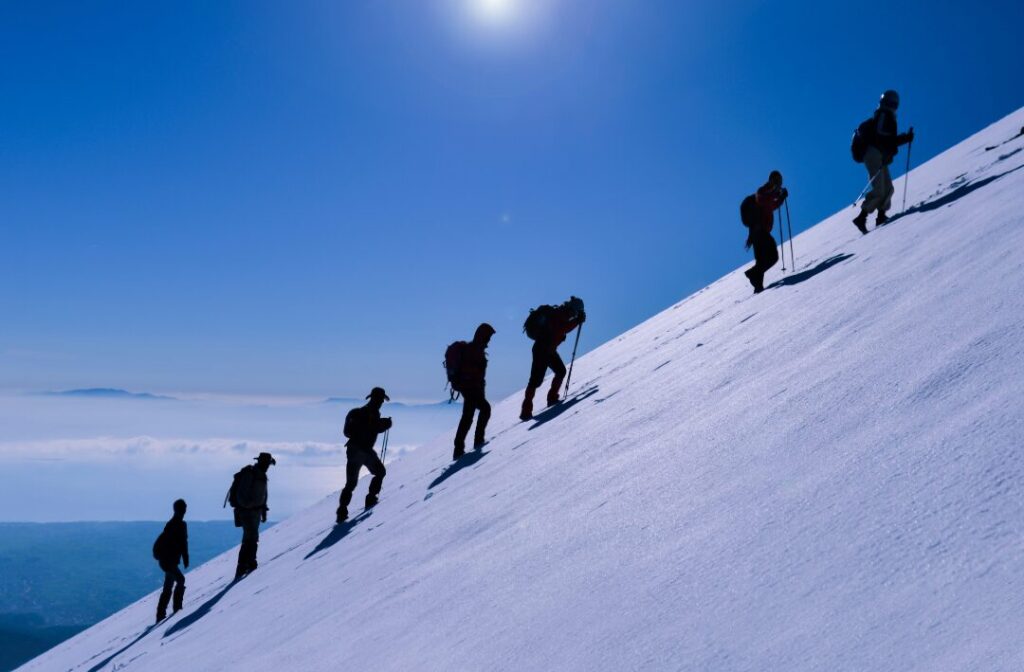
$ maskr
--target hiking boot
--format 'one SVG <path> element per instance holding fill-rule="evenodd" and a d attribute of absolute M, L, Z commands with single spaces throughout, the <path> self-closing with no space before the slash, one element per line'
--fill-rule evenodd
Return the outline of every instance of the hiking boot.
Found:
<path fill-rule="evenodd" d="M 156 619 L 155 624 L 159 624 L 161 621 L 166 619 L 166 610 L 158 610 L 156 614 Z"/>
<path fill-rule="evenodd" d="M 532 419 L 532 414 L 533 406 L 532 401 L 524 401 L 521 410 L 520 416 L 520 420 L 524 421 L 528 421 Z"/>
<path fill-rule="evenodd" d="M 751 268 L 744 272 L 744 273 L 754 290 L 755 294 L 762 292 L 764 288 L 763 285 L 763 273 L 759 273 L 755 268 Z"/>
<path fill-rule="evenodd" d="M 863 211 L 852 220 L 855 225 L 859 231 L 863 234 L 867 234 L 866 223 L 867 213 Z"/>
<path fill-rule="evenodd" d="M 348 512 L 347 507 L 343 506 L 339 506 L 336 512 L 336 523 L 340 524 L 346 521 L 348 517 Z"/>
<path fill-rule="evenodd" d="M 173 613 L 176 613 L 183 608 L 183 600 L 186 586 L 179 584 L 176 588 L 173 595 Z"/>
<path fill-rule="evenodd" d="M 457 460 L 464 456 L 465 452 L 464 448 L 457 446 L 454 450 L 452 460 Z"/>
<path fill-rule="evenodd" d="M 366 497 L 364 505 L 365 509 L 370 509 L 376 505 L 379 500 L 377 496 L 369 493 Z"/>
<path fill-rule="evenodd" d="M 556 391 L 551 391 L 547 396 L 547 407 L 551 407 L 557 405 L 561 400 L 560 394 Z"/>
<path fill-rule="evenodd" d="M 879 211 L 876 218 L 876 227 L 885 225 L 889 220 L 889 219 L 884 211 Z"/>
<path fill-rule="evenodd" d="M 478 451 L 482 449 L 486 445 L 487 441 L 482 437 L 475 439 L 473 446 L 474 450 Z"/>

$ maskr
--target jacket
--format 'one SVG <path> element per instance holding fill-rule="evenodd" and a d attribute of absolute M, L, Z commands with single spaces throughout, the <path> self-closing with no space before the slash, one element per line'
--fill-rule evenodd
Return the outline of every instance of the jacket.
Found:
<path fill-rule="evenodd" d="M 378 434 L 390 428 L 392 423 L 390 419 L 382 419 L 378 410 L 367 405 L 352 410 L 347 414 L 344 425 L 343 433 L 349 439 L 346 444 L 349 451 L 356 450 L 363 450 L 368 451 L 372 450 Z"/>
<path fill-rule="evenodd" d="M 159 543 L 160 553 L 159 561 L 164 564 L 177 565 L 182 558 L 187 566 L 189 559 L 187 523 L 182 519 L 175 516 L 167 522 L 161 535 L 161 539 Z"/>
<path fill-rule="evenodd" d="M 763 232 L 770 233 L 772 230 L 774 222 L 774 211 L 780 207 L 784 201 L 781 190 L 773 188 L 770 183 L 766 183 L 758 188 L 755 196 L 760 215 L 760 222 L 763 228 Z"/>
<path fill-rule="evenodd" d="M 892 163 L 893 157 L 898 153 L 898 147 L 909 142 L 909 136 L 905 134 L 899 134 L 895 112 L 887 108 L 879 107 L 875 112 L 873 118 L 875 123 L 872 128 L 872 133 L 868 143 L 880 151 L 886 164 Z"/>

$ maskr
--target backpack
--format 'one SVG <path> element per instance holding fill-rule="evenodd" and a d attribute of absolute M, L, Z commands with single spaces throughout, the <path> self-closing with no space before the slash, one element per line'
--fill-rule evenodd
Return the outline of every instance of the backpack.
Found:
<path fill-rule="evenodd" d="M 234 476 L 225 500 L 225 507 L 228 503 L 234 508 L 239 507 L 239 499 L 244 490 L 251 486 L 253 465 L 247 465 L 237 472 Z"/>
<path fill-rule="evenodd" d="M 866 152 L 874 136 L 874 116 L 862 122 L 855 131 L 851 140 L 851 154 L 854 161 L 858 163 L 863 163 Z"/>
<path fill-rule="evenodd" d="M 751 228 L 757 225 L 760 215 L 760 210 L 757 204 L 756 197 L 753 193 L 744 198 L 741 204 L 740 209 L 741 221 L 746 228 Z"/>
<path fill-rule="evenodd" d="M 152 549 L 153 558 L 159 561 L 165 557 L 167 553 L 167 542 L 164 530 L 158 536 L 154 542 Z"/>
<path fill-rule="evenodd" d="M 359 430 L 359 425 L 361 421 L 361 407 L 349 411 L 346 416 L 343 428 L 343 433 L 345 437 L 351 439 Z"/>
<path fill-rule="evenodd" d="M 545 304 L 531 310 L 523 325 L 523 332 L 532 340 L 537 340 L 546 336 L 550 330 L 549 327 L 550 318 L 555 309 L 553 306 Z"/>
<path fill-rule="evenodd" d="M 444 363 L 448 384 L 452 390 L 451 399 L 452 401 L 460 391 L 459 386 L 461 382 L 460 377 L 462 361 L 465 348 L 467 345 L 467 341 L 455 341 L 449 345 L 446 349 L 444 357 Z"/>

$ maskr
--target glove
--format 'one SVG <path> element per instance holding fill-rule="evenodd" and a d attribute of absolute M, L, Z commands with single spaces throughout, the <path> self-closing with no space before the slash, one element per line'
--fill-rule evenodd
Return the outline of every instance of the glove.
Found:
<path fill-rule="evenodd" d="M 261 513 L 261 522 L 267 522 L 267 514 L 269 509 L 265 507 L 264 508 Z"/>
<path fill-rule="evenodd" d="M 781 201 L 785 201 L 788 197 L 788 191 L 786 188 L 782 188 L 780 193 L 781 199 Z"/>
<path fill-rule="evenodd" d="M 585 322 L 586 320 L 586 315 L 585 311 L 580 310 L 578 318 L 578 323 L 581 324 Z"/>
<path fill-rule="evenodd" d="M 911 127 L 908 132 L 904 136 L 904 143 L 912 143 L 915 137 L 913 127 Z"/>
<path fill-rule="evenodd" d="M 183 563 L 185 568 L 188 568 L 190 563 L 189 564 L 189 560 L 188 556 L 185 556 L 183 559 Z"/>
<path fill-rule="evenodd" d="M 386 430 L 390 429 L 391 428 L 393 423 L 391 418 L 389 417 L 385 417 L 387 418 L 382 418 L 382 427 Z"/>

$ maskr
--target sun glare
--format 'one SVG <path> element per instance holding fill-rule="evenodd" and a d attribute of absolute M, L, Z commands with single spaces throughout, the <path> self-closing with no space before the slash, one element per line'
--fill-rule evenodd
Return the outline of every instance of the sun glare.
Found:
<path fill-rule="evenodd" d="M 473 10 L 479 19 L 490 24 L 505 24 L 513 18 L 517 4 L 516 0 L 471 0 Z"/>

